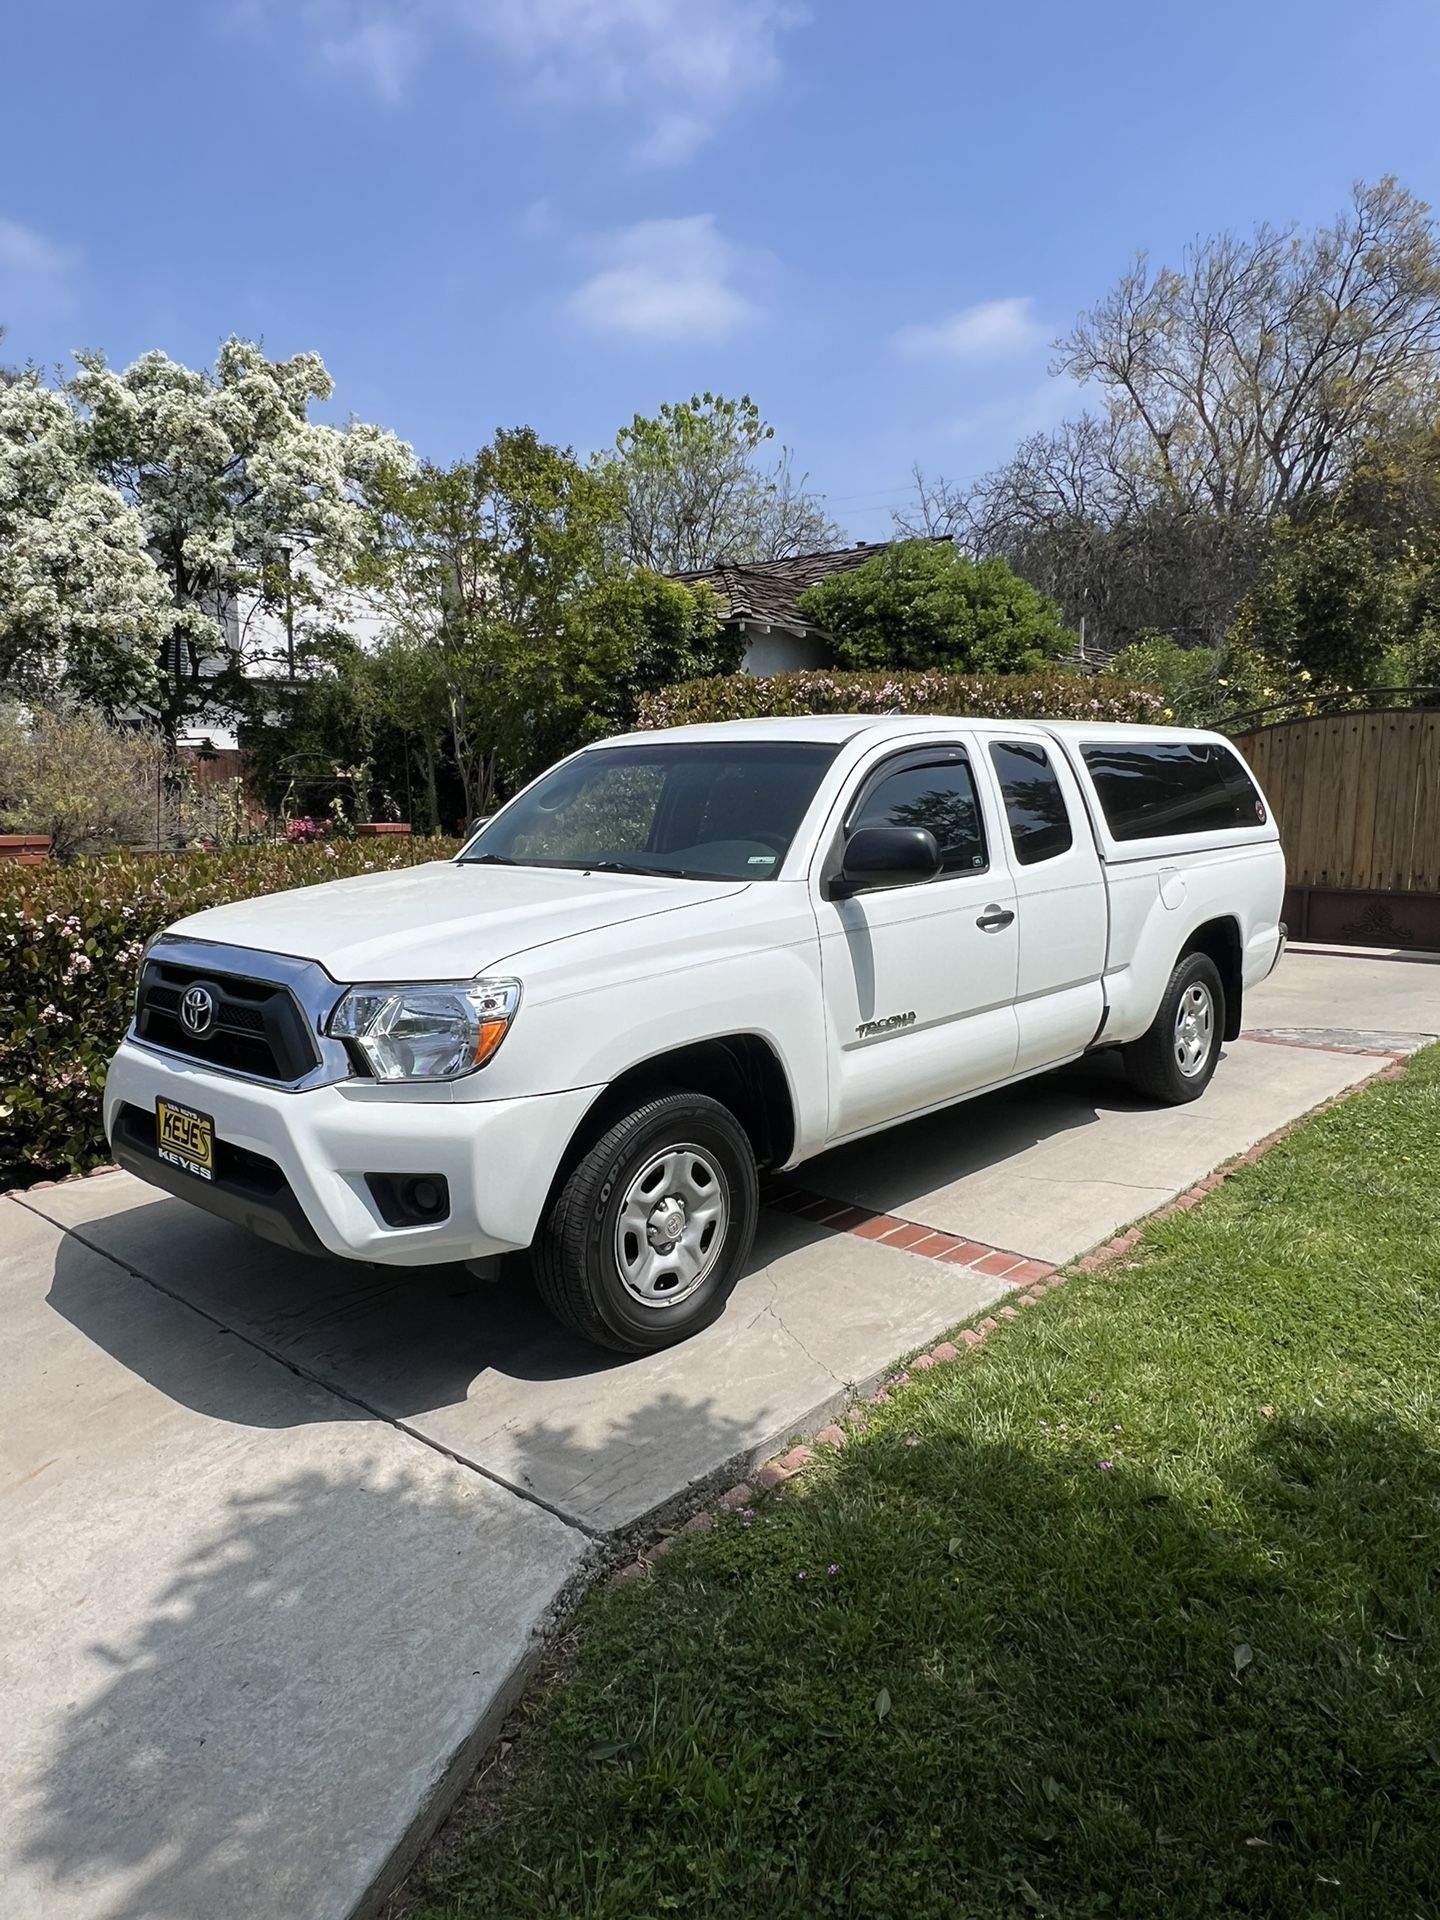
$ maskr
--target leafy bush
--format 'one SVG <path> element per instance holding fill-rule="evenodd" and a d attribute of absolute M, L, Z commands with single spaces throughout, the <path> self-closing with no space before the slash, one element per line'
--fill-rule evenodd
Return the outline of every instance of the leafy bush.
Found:
<path fill-rule="evenodd" d="M 250 847 L 220 852 L 161 855 L 122 854 L 69 867 L 0 867 L 0 1188 L 82 1171 L 108 1157 L 101 1127 L 101 1097 L 106 1069 L 130 1019 L 138 960 L 147 939 L 184 915 L 226 902 L 380 869 L 449 857 L 456 842 L 399 838 L 382 842 Z"/>
<path fill-rule="evenodd" d="M 1182 725 L 1222 728 L 1229 718 L 1291 698 L 1303 701 L 1308 690 L 1309 673 L 1273 665 L 1233 638 L 1219 647 L 1182 647 L 1167 635 L 1148 634 L 1117 654 L 1106 666 L 1103 677 L 1130 683 L 1145 682 L 1158 686 L 1175 720 Z"/>
<path fill-rule="evenodd" d="M 66 862 L 78 853 L 141 840 L 153 830 L 160 745 L 155 734 L 117 728 L 92 709 L 80 708 L 24 715 L 14 708 L 0 713 L 0 829 L 50 835 L 53 858 Z"/>
<path fill-rule="evenodd" d="M 1017 576 L 1002 557 L 970 561 L 949 542 L 918 539 L 893 543 L 860 567 L 834 575 L 799 596 L 800 612 L 831 636 L 838 665 L 847 670 L 884 669 L 928 670 L 941 667 L 978 672 L 1036 671 L 1073 641 L 1054 602 Z"/>
<path fill-rule="evenodd" d="M 1033 674 L 972 675 L 940 670 L 915 673 L 867 673 L 814 670 L 765 677 L 740 674 L 688 682 L 647 696 L 640 703 L 640 727 L 653 728 L 751 718 L 826 713 L 872 715 L 929 713 L 986 717 L 1104 720 L 1157 723 L 1168 718 L 1162 693 L 1152 685 L 1134 684 L 1112 676 L 1094 677 L 1056 671 Z"/>

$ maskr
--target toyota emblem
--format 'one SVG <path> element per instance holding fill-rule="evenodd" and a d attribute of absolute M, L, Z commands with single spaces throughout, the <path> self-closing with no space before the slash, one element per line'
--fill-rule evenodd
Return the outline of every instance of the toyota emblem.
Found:
<path fill-rule="evenodd" d="M 190 988 L 183 995 L 180 1010 L 182 1024 L 189 1033 L 198 1036 L 208 1031 L 214 1021 L 215 1005 L 212 995 L 206 988 L 197 985 Z"/>

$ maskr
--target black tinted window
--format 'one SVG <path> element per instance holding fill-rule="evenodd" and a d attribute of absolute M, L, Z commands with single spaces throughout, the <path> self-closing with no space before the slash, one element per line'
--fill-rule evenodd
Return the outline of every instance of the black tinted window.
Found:
<path fill-rule="evenodd" d="M 946 873 L 984 869 L 988 862 L 977 796 L 969 764 L 959 761 L 947 763 L 908 767 L 882 779 L 866 798 L 853 826 L 889 825 L 926 828 L 935 836 Z"/>
<path fill-rule="evenodd" d="M 1265 808 L 1246 770 L 1231 751 L 1220 744 L 1175 742 L 1083 746 L 1082 751 L 1114 838 L 1122 842 L 1160 835 L 1208 832 L 1254 826 L 1266 820 Z"/>
<path fill-rule="evenodd" d="M 992 744 L 991 755 L 999 780 L 1017 861 L 1024 866 L 1043 861 L 1067 851 L 1073 843 L 1073 833 L 1062 789 L 1044 749 L 1032 743 Z"/>

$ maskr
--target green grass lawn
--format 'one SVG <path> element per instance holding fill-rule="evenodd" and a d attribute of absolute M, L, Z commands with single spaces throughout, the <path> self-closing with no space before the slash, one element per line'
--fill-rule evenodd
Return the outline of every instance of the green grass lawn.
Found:
<path fill-rule="evenodd" d="M 1192 1212 L 1152 1224 L 1127 1264 L 1083 1278 L 874 1413 L 867 1435 L 743 1517 L 687 1539 L 644 1580 L 600 1592 L 585 1606 L 575 1656 L 538 1703 L 506 1777 L 461 1842 L 434 1859 L 418 1910 L 428 1916 L 894 1916 L 1371 1916 L 1383 1920 L 1440 1915 L 1440 1050 L 1308 1124 Z"/>

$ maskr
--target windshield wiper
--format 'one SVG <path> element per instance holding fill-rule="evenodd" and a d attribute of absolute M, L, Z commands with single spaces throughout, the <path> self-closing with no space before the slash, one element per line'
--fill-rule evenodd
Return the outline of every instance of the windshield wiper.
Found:
<path fill-rule="evenodd" d="M 513 866 L 519 863 L 510 856 L 505 856 L 494 853 L 483 853 L 478 855 L 467 856 L 461 863 L 466 864 L 493 864 Z"/>
<path fill-rule="evenodd" d="M 583 863 L 584 870 L 642 876 L 671 877 L 693 877 L 684 869 L 618 861 L 613 859 L 601 859 Z"/>

